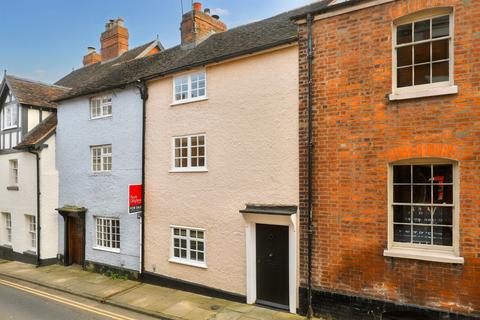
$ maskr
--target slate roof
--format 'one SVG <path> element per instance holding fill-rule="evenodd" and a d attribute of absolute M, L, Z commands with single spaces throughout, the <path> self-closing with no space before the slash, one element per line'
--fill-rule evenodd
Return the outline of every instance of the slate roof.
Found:
<path fill-rule="evenodd" d="M 92 83 L 102 83 L 107 75 L 115 69 L 118 65 L 136 58 L 151 46 L 152 48 L 156 44 L 163 49 L 163 47 L 158 40 L 154 40 L 125 52 L 117 58 L 109 60 L 105 62 L 99 62 L 91 65 L 85 66 L 72 72 L 56 82 L 56 85 L 72 88 L 81 87 L 81 84 Z"/>
<path fill-rule="evenodd" d="M 23 149 L 35 146 L 43 142 L 51 136 L 55 131 L 57 124 L 57 118 L 56 113 L 53 113 L 49 116 L 23 137 L 23 140 L 13 149 Z"/>
<path fill-rule="evenodd" d="M 5 82 L 19 103 L 33 106 L 54 108 L 57 106 L 52 101 L 65 94 L 70 89 L 54 85 L 48 84 L 31 80 L 25 79 L 10 75 L 5 75 Z"/>
<path fill-rule="evenodd" d="M 297 41 L 298 35 L 297 25 L 290 18 L 312 11 L 327 7 L 332 0 L 324 0 L 306 6 L 277 15 L 273 17 L 234 28 L 224 32 L 214 34 L 196 46 L 189 49 L 177 46 L 153 55 L 118 64 L 97 64 L 74 71 L 56 84 L 72 87 L 70 91 L 57 100 L 63 100 L 125 86 L 141 79 L 143 80 L 158 77 L 188 69 L 272 48 Z"/>

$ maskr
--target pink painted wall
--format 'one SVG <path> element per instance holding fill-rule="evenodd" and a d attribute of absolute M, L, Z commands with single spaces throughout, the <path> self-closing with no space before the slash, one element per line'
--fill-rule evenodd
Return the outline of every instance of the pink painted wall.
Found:
<path fill-rule="evenodd" d="M 172 77 L 150 82 L 147 110 L 146 173 L 146 200 L 145 267 L 147 271 L 239 294 L 246 294 L 245 220 L 239 210 L 245 208 L 246 203 L 298 204 L 298 48 L 295 46 L 230 62 L 207 67 L 207 101 L 172 106 Z M 169 262 L 171 246 L 170 225 L 206 228 L 206 261 L 208 268 L 204 269 Z M 206 133 L 208 173 L 170 173 L 172 162 L 172 136 Z"/>

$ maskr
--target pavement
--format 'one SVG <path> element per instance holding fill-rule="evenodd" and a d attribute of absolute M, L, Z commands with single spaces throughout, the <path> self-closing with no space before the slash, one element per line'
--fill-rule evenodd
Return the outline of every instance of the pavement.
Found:
<path fill-rule="evenodd" d="M 297 320 L 305 318 L 285 312 L 277 311 L 253 305 L 249 305 L 168 288 L 147 284 L 129 280 L 115 279 L 99 274 L 83 270 L 78 266 L 67 267 L 56 265 L 37 268 L 35 266 L 14 261 L 8 261 L 0 260 L 0 275 L 81 297 L 128 310 L 163 319 L 174 320 Z"/>

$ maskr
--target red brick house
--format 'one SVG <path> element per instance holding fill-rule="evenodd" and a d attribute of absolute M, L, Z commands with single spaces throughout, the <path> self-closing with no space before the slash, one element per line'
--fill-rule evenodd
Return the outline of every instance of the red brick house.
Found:
<path fill-rule="evenodd" d="M 352 0 L 348 1 L 333 1 L 328 7 L 295 18 L 300 29 L 300 99 L 301 223 L 302 227 L 300 269 L 302 303 L 306 312 L 310 302 L 316 314 L 338 316 L 350 319 L 399 319 L 408 314 L 414 319 L 471 319 L 480 314 L 480 0 Z M 309 58 L 309 35 L 311 39 L 311 64 Z M 307 142 L 311 128 L 311 148 Z M 311 112 L 311 127 L 309 125 L 309 107 Z M 309 158 L 312 170 L 309 176 Z"/>

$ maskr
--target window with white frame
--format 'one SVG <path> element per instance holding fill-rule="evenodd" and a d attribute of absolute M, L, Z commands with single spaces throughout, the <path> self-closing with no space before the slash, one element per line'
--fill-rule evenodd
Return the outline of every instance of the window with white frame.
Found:
<path fill-rule="evenodd" d="M 172 261 L 183 262 L 200 265 L 205 265 L 205 231 L 202 229 L 179 227 L 171 227 L 172 233 Z"/>
<path fill-rule="evenodd" d="M 3 213 L 3 220 L 5 233 L 5 237 L 3 240 L 5 245 L 11 245 L 12 239 L 12 227 L 11 214 L 9 213 Z"/>
<path fill-rule="evenodd" d="M 3 113 L 3 128 L 4 130 L 8 129 L 15 128 L 18 126 L 18 108 L 17 104 L 12 103 L 14 104 L 7 104 L 4 106 Z"/>
<path fill-rule="evenodd" d="M 30 215 L 26 215 L 27 231 L 28 229 L 27 235 L 28 233 L 28 245 L 30 246 L 30 250 L 35 251 L 37 251 L 37 225 L 36 216 Z"/>
<path fill-rule="evenodd" d="M 192 136 L 173 137 L 173 170 L 181 171 L 184 170 L 188 171 L 191 170 L 205 170 L 206 166 L 206 139 L 205 135 L 190 135 Z"/>
<path fill-rule="evenodd" d="M 447 10 L 437 10 L 428 15 L 424 13 L 413 18 L 399 20 L 394 27 L 394 78 L 395 88 L 397 92 L 422 90 L 435 87 L 448 86 L 453 85 L 453 38 L 452 40 L 453 23 L 452 14 Z"/>
<path fill-rule="evenodd" d="M 9 159 L 10 175 L 10 185 L 13 186 L 17 186 L 18 184 L 18 160 L 14 159 L 10 160 Z"/>
<path fill-rule="evenodd" d="M 92 167 L 92 172 L 110 172 L 112 169 L 112 145 L 104 145 L 102 146 L 97 146 L 91 147 Z"/>
<path fill-rule="evenodd" d="M 94 97 L 90 99 L 90 107 L 91 119 L 96 119 L 101 118 L 108 117 L 112 115 L 112 96 L 110 95 L 103 95 L 105 96 Z"/>
<path fill-rule="evenodd" d="M 407 163 L 395 164 L 391 166 L 391 185 L 390 200 L 391 206 L 389 210 L 392 224 L 389 229 L 391 233 L 391 246 L 441 250 L 448 251 L 455 251 L 455 247 L 458 243 L 458 189 L 456 167 L 455 163 L 447 162 L 418 161 L 413 163 Z"/>
<path fill-rule="evenodd" d="M 113 218 L 95 217 L 96 238 L 95 243 L 96 248 L 104 249 L 108 249 L 116 251 L 120 251 L 120 220 L 117 218 Z"/>
<path fill-rule="evenodd" d="M 174 102 L 182 102 L 192 100 L 200 99 L 206 97 L 206 72 L 200 72 L 192 74 L 189 75 L 181 76 L 174 78 Z"/>

